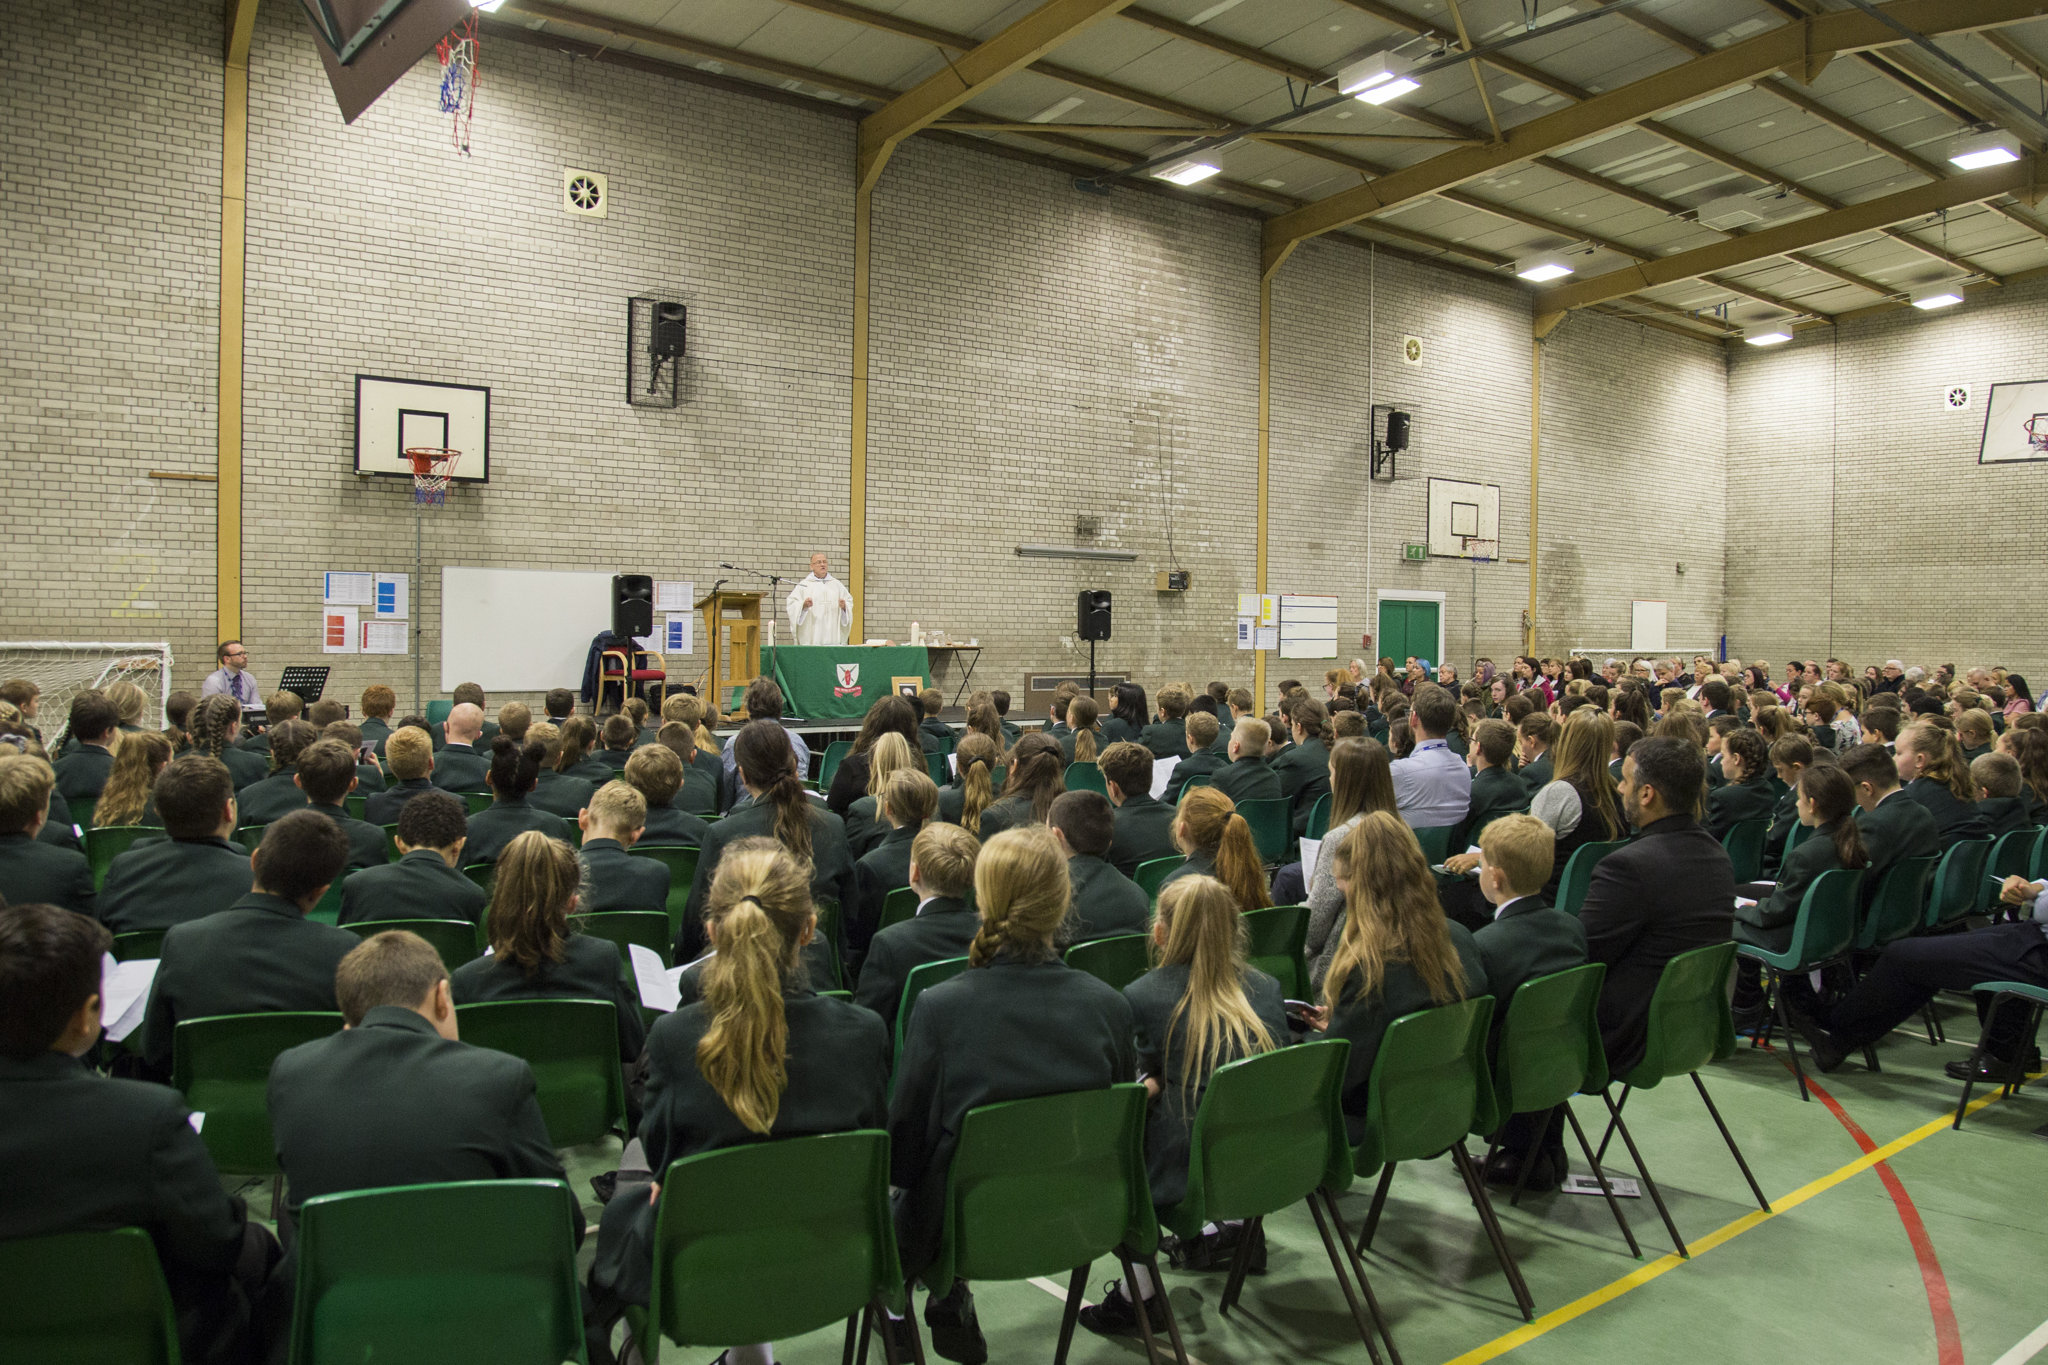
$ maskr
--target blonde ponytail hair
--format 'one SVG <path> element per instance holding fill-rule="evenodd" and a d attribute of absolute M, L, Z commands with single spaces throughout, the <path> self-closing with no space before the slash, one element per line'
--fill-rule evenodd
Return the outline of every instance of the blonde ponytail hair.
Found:
<path fill-rule="evenodd" d="M 1098 758 L 1098 735 L 1097 724 L 1099 713 L 1098 703 L 1090 696 L 1077 696 L 1068 705 L 1068 723 L 1074 734 L 1074 762 L 1092 762 Z"/>
<path fill-rule="evenodd" d="M 713 1020 L 694 1050 L 700 1073 L 745 1128 L 762 1136 L 772 1131 L 787 1084 L 788 1027 L 782 999 L 784 985 L 796 971 L 800 945 L 813 920 L 806 867 L 772 838 L 738 840 L 724 852 L 710 891 L 704 919 L 717 951 L 703 969 L 703 1001 Z"/>
<path fill-rule="evenodd" d="M 1213 858 L 1216 877 L 1236 896 L 1241 910 L 1265 908 L 1272 904 L 1263 864 L 1247 821 L 1235 811 L 1235 804 L 1226 794 L 1204 786 L 1186 794 L 1179 808 L 1176 825 L 1186 836 L 1186 852 L 1208 852 Z"/>
<path fill-rule="evenodd" d="M 1159 965 L 1186 964 L 1190 970 L 1186 990 L 1168 1018 L 1167 1033 L 1170 1038 L 1177 1024 L 1185 1027 L 1178 1081 L 1192 1099 L 1219 1065 L 1233 1058 L 1272 1050 L 1276 1043 L 1252 1007 L 1244 988 L 1248 935 L 1234 893 L 1214 877 L 1193 875 L 1176 879 L 1161 892 L 1157 913 L 1160 934 Z"/>
<path fill-rule="evenodd" d="M 1064 858 L 1050 829 L 1041 824 L 1001 831 L 984 844 L 975 864 L 974 887 L 981 924 L 968 952 L 971 967 L 987 967 L 1000 951 L 1027 962 L 1048 961 L 1056 956 L 1055 937 L 1070 908 L 1071 886 Z"/>
<path fill-rule="evenodd" d="M 1462 961 L 1452 943 L 1427 862 L 1413 832 L 1397 815 L 1377 811 L 1363 816 L 1334 852 L 1333 871 L 1349 884 L 1343 930 L 1323 986 L 1325 1004 L 1334 1005 L 1345 997 L 1347 984 L 1355 972 L 1359 996 L 1371 996 L 1380 992 L 1388 962 L 1407 962 L 1437 1005 L 1464 999 L 1468 988 Z"/>
<path fill-rule="evenodd" d="M 981 814 L 996 800 L 993 774 L 1000 757 L 999 747 L 984 734 L 971 732 L 961 739 L 955 753 L 958 779 L 963 792 L 963 799 L 960 826 L 970 832 L 978 832 Z"/>
<path fill-rule="evenodd" d="M 879 798 L 885 789 L 889 777 L 897 771 L 914 770 L 928 773 L 922 754 L 912 750 L 910 743 L 901 733 L 890 731 L 881 735 L 871 750 L 870 775 L 865 794 Z"/>

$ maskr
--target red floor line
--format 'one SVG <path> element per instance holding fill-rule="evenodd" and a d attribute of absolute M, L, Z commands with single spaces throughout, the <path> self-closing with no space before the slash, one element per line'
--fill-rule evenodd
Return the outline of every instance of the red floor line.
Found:
<path fill-rule="evenodd" d="M 1894 1203 L 1917 1260 L 1934 1324 L 1939 1365 L 1963 1365 L 1964 1357 L 1947 1281 L 1917 1207 L 1888 1162 L 1879 1162 L 1873 1167 Z M 1873 1152 L 1878 1146 L 1831 1094 L 1809 1074 L 1806 1079 L 1808 1088 L 1838 1120 L 1864 1153 Z M 1790 1066 L 1789 1061 L 1781 1055 L 1780 1060 Z"/>

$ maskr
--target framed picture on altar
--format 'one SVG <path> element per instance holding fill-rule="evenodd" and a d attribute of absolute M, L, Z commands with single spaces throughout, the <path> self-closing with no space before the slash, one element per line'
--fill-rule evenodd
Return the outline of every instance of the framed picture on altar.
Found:
<path fill-rule="evenodd" d="M 914 704 L 918 702 L 919 696 L 924 686 L 924 679 L 920 676 L 896 676 L 891 679 L 892 690 L 898 695 L 906 698 Z"/>

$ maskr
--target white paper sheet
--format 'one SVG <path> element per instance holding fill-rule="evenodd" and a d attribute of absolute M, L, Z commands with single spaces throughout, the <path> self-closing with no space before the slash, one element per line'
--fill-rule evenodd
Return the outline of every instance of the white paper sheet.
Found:
<path fill-rule="evenodd" d="M 1256 629 L 1255 644 L 1256 649 L 1269 651 L 1278 649 L 1279 630 L 1277 626 L 1261 626 Z"/>
<path fill-rule="evenodd" d="M 688 655 L 694 652 L 693 643 L 693 618 L 689 612 L 671 612 L 665 619 L 665 633 L 662 652 L 667 655 Z"/>
<path fill-rule="evenodd" d="M 204 1111 L 194 1111 L 188 1114 L 188 1121 L 195 1134 L 202 1134 L 206 1115 Z"/>
<path fill-rule="evenodd" d="M 362 621 L 361 626 L 362 654 L 403 655 L 408 653 L 408 623 L 402 620 L 386 621 Z"/>
<path fill-rule="evenodd" d="M 374 575 L 364 572 L 327 571 L 323 579 L 323 605 L 338 605 L 369 606 L 374 603 Z"/>
<path fill-rule="evenodd" d="M 1312 885 L 1313 879 L 1323 840 L 1303 837 L 1299 841 L 1300 855 L 1304 887 Z"/>
<path fill-rule="evenodd" d="M 1251 651 L 1255 646 L 1255 615 L 1245 614 L 1238 617 L 1236 623 L 1236 649 L 1243 651 Z"/>
<path fill-rule="evenodd" d="M 1152 775 L 1151 794 L 1155 800 L 1163 797 L 1173 772 L 1180 762 L 1179 757 L 1155 758 Z"/>
<path fill-rule="evenodd" d="M 117 963 L 111 954 L 102 954 L 102 1024 L 110 1041 L 124 1041 L 142 1022 L 151 985 L 159 965 L 159 959 L 140 959 Z"/>
<path fill-rule="evenodd" d="M 323 613 L 323 652 L 329 654 L 346 654 L 358 652 L 358 609 L 354 606 L 328 606 Z"/>
<path fill-rule="evenodd" d="M 692 581 L 655 580 L 653 609 L 658 612 L 691 612 L 694 589 Z"/>
<path fill-rule="evenodd" d="M 404 573 L 379 573 L 374 576 L 374 598 L 370 605 L 376 618 L 393 620 L 404 619 L 409 616 L 409 575 Z"/>
<path fill-rule="evenodd" d="M 680 994 L 676 980 L 672 979 L 658 954 L 643 945 L 634 944 L 627 946 L 642 1004 L 647 1007 L 663 1012 L 673 1012 L 680 1005 Z"/>

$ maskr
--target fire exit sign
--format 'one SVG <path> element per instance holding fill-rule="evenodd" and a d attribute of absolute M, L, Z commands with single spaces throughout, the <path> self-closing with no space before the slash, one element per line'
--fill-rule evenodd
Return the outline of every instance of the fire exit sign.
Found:
<path fill-rule="evenodd" d="M 1427 557 L 1428 552 L 1426 543 L 1405 543 L 1403 547 L 1403 557 L 1405 561 L 1414 562 L 1424 561 Z"/>

